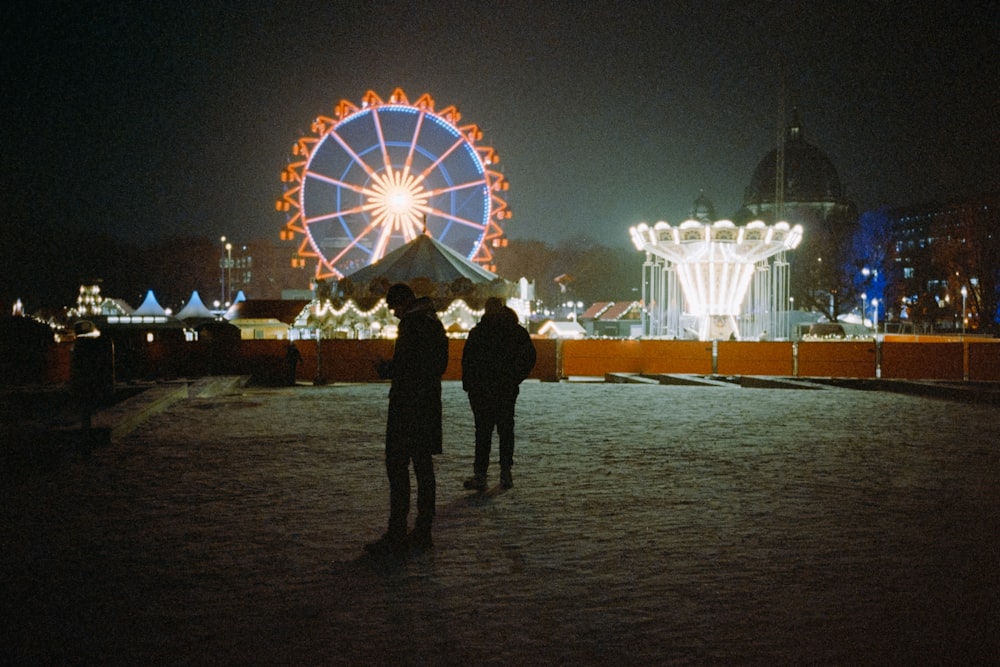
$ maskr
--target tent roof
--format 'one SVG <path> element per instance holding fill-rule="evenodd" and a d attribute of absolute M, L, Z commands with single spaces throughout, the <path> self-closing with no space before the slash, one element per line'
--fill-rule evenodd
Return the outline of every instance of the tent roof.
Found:
<path fill-rule="evenodd" d="M 437 283 L 447 283 L 462 277 L 469 279 L 475 284 L 491 283 L 497 276 L 464 257 L 449 247 L 426 235 L 420 235 L 408 243 L 387 254 L 379 261 L 361 269 L 347 277 L 355 283 L 366 283 L 381 276 L 392 282 L 406 282 L 419 278 L 425 278 Z"/>
<path fill-rule="evenodd" d="M 176 317 L 181 320 L 194 319 L 214 319 L 214 315 L 205 305 L 201 299 L 199 294 L 195 289 L 186 305 L 177 313 Z"/>
<path fill-rule="evenodd" d="M 539 335 L 561 338 L 572 337 L 583 337 L 586 333 L 585 329 L 577 322 L 573 321 L 561 321 L 549 320 L 542 325 L 538 331 Z"/>
<path fill-rule="evenodd" d="M 139 316 L 166 316 L 166 312 L 159 304 L 152 290 L 148 290 L 146 297 L 142 304 L 135 310 L 133 314 Z"/>
<path fill-rule="evenodd" d="M 225 314 L 225 319 L 229 321 L 247 319 L 275 319 L 291 327 L 310 301 L 308 300 L 244 300 L 233 304 Z"/>
<path fill-rule="evenodd" d="M 106 298 L 101 302 L 100 311 L 102 315 L 133 315 L 135 311 L 124 299 L 118 298 Z"/>
<path fill-rule="evenodd" d="M 614 306 L 614 302 L 607 301 L 609 302 L 595 302 L 585 311 L 578 317 L 581 319 L 598 319 L 601 315 Z"/>
<path fill-rule="evenodd" d="M 612 321 L 620 319 L 633 309 L 640 306 L 639 302 L 635 301 L 629 302 L 599 302 L 595 303 L 582 314 L 578 317 L 582 319 L 608 321 Z"/>
<path fill-rule="evenodd" d="M 635 301 L 623 302 L 614 303 L 599 316 L 601 320 L 611 321 L 620 319 L 635 308 L 639 307 L 639 303 Z"/>

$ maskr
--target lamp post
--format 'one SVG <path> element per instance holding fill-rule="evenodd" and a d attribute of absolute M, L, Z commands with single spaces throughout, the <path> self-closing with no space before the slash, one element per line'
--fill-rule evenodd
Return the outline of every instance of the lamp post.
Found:
<path fill-rule="evenodd" d="M 226 253 L 227 283 L 227 290 L 225 302 L 228 308 L 230 302 L 229 293 L 232 287 L 232 268 L 233 264 L 232 259 L 232 244 L 227 242 L 225 245 Z"/>
<path fill-rule="evenodd" d="M 861 324 L 864 325 L 864 318 L 865 305 L 867 297 L 867 292 L 861 292 Z M 867 267 L 863 267 L 861 273 L 862 277 L 862 281 L 861 285 L 863 286 L 868 284 L 870 273 L 870 269 Z"/>
<path fill-rule="evenodd" d="M 790 316 L 788 323 L 788 327 L 787 336 L 790 341 L 794 332 L 795 325 Z M 795 312 L 794 304 L 795 300 L 793 296 L 789 296 L 789 308 L 790 314 Z"/>
<path fill-rule="evenodd" d="M 877 298 L 873 298 L 871 302 L 873 307 L 873 328 L 876 339 L 877 338 L 878 330 L 878 305 L 879 301 Z"/>
<path fill-rule="evenodd" d="M 968 294 L 966 286 L 963 285 L 960 292 L 962 297 L 962 335 L 963 339 L 966 332 L 966 300 Z"/>
<path fill-rule="evenodd" d="M 226 264 L 225 260 L 226 240 L 226 236 L 221 236 L 220 239 L 221 246 L 220 267 L 220 303 L 225 304 L 226 300 Z"/>

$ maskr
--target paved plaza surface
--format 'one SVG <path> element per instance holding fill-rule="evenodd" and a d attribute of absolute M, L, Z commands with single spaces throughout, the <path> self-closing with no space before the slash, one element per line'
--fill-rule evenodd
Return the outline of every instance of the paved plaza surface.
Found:
<path fill-rule="evenodd" d="M 436 458 L 439 500 L 433 551 L 404 560 L 380 561 L 363 557 L 363 544 L 378 537 L 385 528 L 389 497 L 382 460 L 388 386 L 380 384 L 248 388 L 180 400 L 137 424 L 110 445 L 6 483 L 1 493 L 4 652 L 13 664 L 510 665 L 973 664 L 1000 663 L 1000 425 L 995 406 L 846 388 L 790 389 L 527 382 L 519 400 L 513 489 L 499 491 L 495 444 L 490 491 L 479 495 L 461 488 L 474 459 L 471 413 L 459 382 L 444 386 L 445 454 Z"/>

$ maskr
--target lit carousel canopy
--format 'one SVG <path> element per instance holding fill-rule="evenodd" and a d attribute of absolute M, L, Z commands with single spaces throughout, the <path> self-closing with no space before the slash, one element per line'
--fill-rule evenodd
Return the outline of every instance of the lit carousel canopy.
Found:
<path fill-rule="evenodd" d="M 698 320 L 698 339 L 727 338 L 738 333 L 737 319 L 755 273 L 755 267 L 775 255 L 797 247 L 802 237 L 801 225 L 790 226 L 786 221 L 770 225 L 758 219 L 741 227 L 726 219 L 710 223 L 688 220 L 675 227 L 661 221 L 651 227 L 644 223 L 630 228 L 630 236 L 637 249 L 663 259 L 675 270 L 689 313 Z"/>

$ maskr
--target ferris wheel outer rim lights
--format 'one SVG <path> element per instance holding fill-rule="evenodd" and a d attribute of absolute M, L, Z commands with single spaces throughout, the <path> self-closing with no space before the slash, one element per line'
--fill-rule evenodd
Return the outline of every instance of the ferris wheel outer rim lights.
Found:
<path fill-rule="evenodd" d="M 333 116 L 318 116 L 312 124 L 310 133 L 301 137 L 292 145 L 292 157 L 280 177 L 286 188 L 275 208 L 288 216 L 281 233 L 282 240 L 298 239 L 297 256 L 291 261 L 294 267 L 304 268 L 309 261 L 316 261 L 315 278 L 341 278 L 349 274 L 339 262 L 351 251 L 368 252 L 360 241 L 373 234 L 369 265 L 390 251 L 390 238 L 411 240 L 418 232 L 432 236 L 430 221 L 446 230 L 458 229 L 465 232 L 462 249 L 451 246 L 445 230 L 442 242 L 487 269 L 492 271 L 493 249 L 507 245 L 500 222 L 511 218 L 511 211 L 501 195 L 509 186 L 504 175 L 495 168 L 500 159 L 493 148 L 477 144 L 483 134 L 476 124 L 460 125 L 461 115 L 453 105 L 436 111 L 434 100 L 426 93 L 411 103 L 400 87 L 385 102 L 371 89 L 363 97 L 359 106 L 344 98 L 336 105 Z M 378 151 L 376 159 L 360 157 L 354 147 L 336 132 L 364 114 L 370 114 L 377 133 L 373 144 L 364 146 L 366 155 Z M 396 112 L 415 114 L 419 117 L 409 145 L 399 141 L 388 141 L 382 134 L 382 115 Z M 338 255 L 325 252 L 309 226 L 338 219 L 348 247 Z M 340 145 L 326 152 L 341 150 L 333 156 L 347 162 L 340 178 L 309 169 L 328 140 Z M 421 125 L 428 119 L 455 140 L 442 155 L 422 144 Z M 308 186 L 313 180 L 335 190 L 337 207 L 321 215 L 308 200 Z M 450 153 L 459 153 L 460 168 L 477 168 L 482 179 L 454 184 L 445 165 Z M 472 220 L 456 212 L 456 192 L 467 191 L 464 207 L 481 211 L 481 219 Z M 452 207 L 436 209 L 428 204 L 428 198 L 449 195 Z M 347 215 L 366 215 L 366 226 L 354 230 L 345 220 Z M 351 208 L 341 208 L 342 194 L 348 192 L 358 200 Z M 349 181 L 345 176 L 350 169 L 366 174 L 363 182 Z M 415 154 L 425 163 L 421 174 L 410 172 Z M 388 156 L 405 148 L 406 165 Z M 433 180 L 446 182 L 447 187 L 423 188 Z M 418 219 L 414 210 L 421 210 L 422 220 Z"/>

